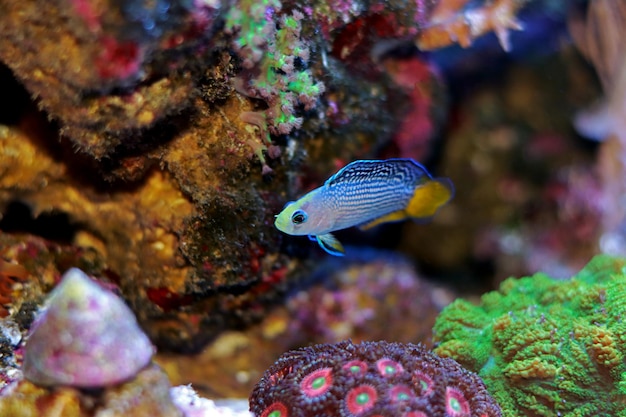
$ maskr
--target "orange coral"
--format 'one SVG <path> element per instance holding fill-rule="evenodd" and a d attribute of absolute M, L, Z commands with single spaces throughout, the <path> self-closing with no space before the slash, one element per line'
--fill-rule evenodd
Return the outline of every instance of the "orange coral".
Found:
<path fill-rule="evenodd" d="M 502 47 L 506 51 L 510 51 L 509 34 L 509 29 L 522 30 L 522 25 L 515 17 L 517 12 L 528 0 L 496 0 L 480 8 L 463 11 L 458 11 L 469 1 L 465 0 L 443 0 L 438 3 L 430 17 L 426 28 L 421 32 L 416 41 L 416 45 L 423 50 L 432 50 L 456 43 L 464 47 L 469 47 L 474 39 L 491 31 L 495 32 Z"/>
<path fill-rule="evenodd" d="M 624 358 L 617 345 L 615 339 L 612 334 L 608 329 L 600 327 L 593 327 L 590 329 L 591 337 L 590 355 L 594 357 L 597 363 L 610 369 L 619 366 L 619 364 L 623 362 Z"/>

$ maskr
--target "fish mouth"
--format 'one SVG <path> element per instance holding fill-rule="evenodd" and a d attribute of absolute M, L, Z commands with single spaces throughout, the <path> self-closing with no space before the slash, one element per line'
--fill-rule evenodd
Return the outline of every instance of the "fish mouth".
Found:
<path fill-rule="evenodd" d="M 286 233 L 288 233 L 286 229 L 287 229 L 287 225 L 285 221 L 285 218 L 279 215 L 275 215 L 275 217 L 274 226 L 280 231 Z"/>

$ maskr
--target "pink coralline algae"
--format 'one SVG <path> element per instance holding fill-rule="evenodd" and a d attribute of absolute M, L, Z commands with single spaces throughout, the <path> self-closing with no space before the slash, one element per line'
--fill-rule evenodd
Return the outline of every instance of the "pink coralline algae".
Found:
<path fill-rule="evenodd" d="M 151 361 L 154 350 L 148 338 L 138 326 L 134 314 L 117 296 L 102 288 L 79 269 L 73 268 L 64 274 L 60 283 L 50 295 L 47 306 L 34 323 L 24 349 L 23 373 L 26 379 L 41 385 L 66 385 L 80 387 L 101 387 L 115 384 L 131 378 Z"/>
<path fill-rule="evenodd" d="M 500 408 L 488 393 L 481 379 L 452 360 L 441 358 L 433 354 L 420 345 L 382 342 L 365 342 L 358 344 L 347 341 L 336 344 L 323 344 L 287 352 L 271 367 L 267 370 L 250 397 L 250 409 L 256 417 L 372 416 L 433 417 L 488 417 L 501 416 Z"/>

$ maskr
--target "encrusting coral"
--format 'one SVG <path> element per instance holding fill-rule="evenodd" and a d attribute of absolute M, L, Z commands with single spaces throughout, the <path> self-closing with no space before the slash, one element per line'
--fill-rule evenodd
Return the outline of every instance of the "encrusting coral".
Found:
<path fill-rule="evenodd" d="M 541 274 L 519 279 L 511 278 L 502 283 L 500 290 L 483 295 L 481 305 L 474 305 L 460 298 L 443 310 L 434 327 L 435 353 L 452 358 L 481 376 L 490 392 L 502 407 L 503 414 L 510 417 L 605 416 L 626 417 L 626 323 L 623 318 L 626 307 L 626 260 L 597 255 L 586 267 L 570 280 L 560 281 Z"/>
<path fill-rule="evenodd" d="M 287 352 L 268 369 L 250 396 L 250 408 L 256 417 L 299 417 L 332 416 L 342 417 L 382 415 L 388 417 L 425 417 L 429 416 L 462 417 L 490 417 L 501 416 L 500 408 L 489 395 L 479 377 L 463 368 L 453 360 L 438 357 L 419 345 L 382 342 L 365 342 L 357 344 L 348 341 L 335 344 L 323 344 Z"/>

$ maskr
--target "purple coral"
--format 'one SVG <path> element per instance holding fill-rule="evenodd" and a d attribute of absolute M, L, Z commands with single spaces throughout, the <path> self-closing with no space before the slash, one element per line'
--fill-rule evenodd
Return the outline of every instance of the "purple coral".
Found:
<path fill-rule="evenodd" d="M 79 269 L 73 268 L 64 274 L 60 283 L 50 295 L 47 307 L 38 318 L 34 324 L 24 350 L 23 372 L 25 377 L 35 383 L 43 385 L 68 385 L 82 387 L 99 387 L 115 384 L 130 378 L 150 362 L 154 350 L 148 338 L 138 326 L 134 314 L 117 296 L 102 288 Z"/>
<path fill-rule="evenodd" d="M 389 417 L 424 417 L 431 416 L 454 417 L 501 417 L 500 408 L 488 393 L 482 381 L 477 375 L 466 370 L 454 361 L 436 356 L 421 345 L 382 342 L 365 342 L 357 344 L 347 341 L 336 344 L 322 344 L 288 352 L 267 370 L 250 397 L 250 409 L 256 417 L 309 417 L 328 415 L 343 417 L 383 415 Z"/>

